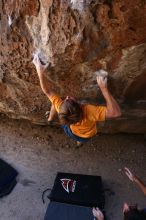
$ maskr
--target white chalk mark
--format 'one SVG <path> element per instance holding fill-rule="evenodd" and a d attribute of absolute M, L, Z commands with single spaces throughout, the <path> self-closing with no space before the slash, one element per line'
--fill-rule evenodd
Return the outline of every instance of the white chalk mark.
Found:
<path fill-rule="evenodd" d="M 74 9 L 78 9 L 76 10 L 82 11 L 84 7 L 84 0 L 70 0 L 72 5 L 73 10 Z"/>
<path fill-rule="evenodd" d="M 106 78 L 108 76 L 108 72 L 102 69 L 99 70 L 95 72 L 96 76 L 103 76 L 101 77 Z"/>
<path fill-rule="evenodd" d="M 107 82 L 107 80 L 108 72 L 102 69 L 99 70 L 95 72 L 96 77 L 100 77 L 98 76 L 102 77 L 102 78 L 106 84 Z"/>
<path fill-rule="evenodd" d="M 47 56 L 42 50 L 38 48 L 39 49 L 35 49 L 37 50 L 33 53 L 33 57 L 38 56 L 41 62 L 43 62 L 44 65 L 48 63 L 49 63 L 48 57 Z"/>
<path fill-rule="evenodd" d="M 13 22 L 11 17 L 12 16 L 8 15 L 8 26 L 10 27 L 11 26 Z"/>

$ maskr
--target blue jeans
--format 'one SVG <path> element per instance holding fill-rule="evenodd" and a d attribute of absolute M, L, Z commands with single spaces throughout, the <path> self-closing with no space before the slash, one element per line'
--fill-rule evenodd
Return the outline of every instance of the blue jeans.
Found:
<path fill-rule="evenodd" d="M 64 133 L 65 132 L 67 136 L 76 141 L 83 142 L 84 143 L 90 140 L 90 138 L 84 138 L 77 136 L 74 134 L 72 132 L 69 126 L 67 125 L 64 125 L 60 126 L 64 129 Z"/>

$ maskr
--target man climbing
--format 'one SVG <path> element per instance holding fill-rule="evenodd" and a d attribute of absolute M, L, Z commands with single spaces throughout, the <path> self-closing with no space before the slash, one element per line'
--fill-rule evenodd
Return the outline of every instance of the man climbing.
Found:
<path fill-rule="evenodd" d="M 99 106 L 88 104 L 79 104 L 75 98 L 68 96 L 63 100 L 56 94 L 54 90 L 53 85 L 47 78 L 45 74 L 47 70 L 48 65 L 42 65 L 39 56 L 35 54 L 33 61 L 37 71 L 40 82 L 41 89 L 49 99 L 51 101 L 52 105 L 50 113 L 48 120 L 52 121 L 57 110 L 60 123 L 61 123 L 62 127 L 67 135 L 71 138 L 76 141 L 78 145 L 81 143 L 86 142 L 93 136 L 97 133 L 96 125 L 97 121 L 103 121 L 106 119 L 120 117 L 121 113 L 119 105 L 110 93 L 107 87 L 107 79 L 101 76 L 97 76 L 97 82 L 100 89 L 106 101 L 106 106 Z"/>

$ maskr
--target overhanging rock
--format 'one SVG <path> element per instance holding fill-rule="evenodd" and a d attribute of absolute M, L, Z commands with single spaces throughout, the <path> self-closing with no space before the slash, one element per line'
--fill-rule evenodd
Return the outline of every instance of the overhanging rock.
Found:
<path fill-rule="evenodd" d="M 141 122 L 145 108 L 143 103 L 139 109 L 139 103 L 146 101 L 146 29 L 146 5 L 145 1 L 137 0 L 130 1 L 122 0 L 117 1 L 95 0 L 14 0 L 5 0 L 0 2 L 1 22 L 1 44 L 0 59 L 1 63 L 0 74 L 0 112 L 4 113 L 15 118 L 24 118 L 39 124 L 44 124 L 44 113 L 49 109 L 49 103 L 47 99 L 41 91 L 36 72 L 32 63 L 32 53 L 37 49 L 41 50 L 46 56 L 51 63 L 51 68 L 48 76 L 54 83 L 61 95 L 61 96 L 72 95 L 80 99 L 86 99 L 88 98 L 99 99 L 100 95 L 96 83 L 94 72 L 98 69 L 106 69 L 109 73 L 109 87 L 115 98 L 119 100 L 124 112 L 123 117 L 114 121 L 106 122 L 110 125 L 116 126 L 112 132 L 133 132 L 138 133 L 145 132 L 145 126 L 138 126 L 134 125 L 131 117 L 137 121 Z M 111 130 L 104 126 L 103 132 L 108 132 Z M 138 109 L 137 115 L 133 114 L 134 109 Z M 129 115 L 125 116 L 126 113 L 127 103 Z"/>

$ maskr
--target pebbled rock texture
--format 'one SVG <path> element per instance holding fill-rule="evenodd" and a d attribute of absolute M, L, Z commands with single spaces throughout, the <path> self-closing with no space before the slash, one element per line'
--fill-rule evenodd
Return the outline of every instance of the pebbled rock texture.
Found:
<path fill-rule="evenodd" d="M 0 31 L 1 35 L 0 56 L 0 112 L 6 114 L 10 117 L 19 118 L 24 118 L 38 124 L 45 124 L 44 114 L 48 109 L 50 104 L 40 88 L 38 78 L 32 62 L 32 55 L 34 51 L 39 50 L 42 55 L 51 63 L 48 76 L 62 96 L 72 95 L 82 100 L 96 100 L 102 102 L 102 97 L 97 87 L 94 72 L 99 69 L 103 69 L 109 71 L 109 87 L 112 93 L 122 106 L 123 112 L 123 117 L 115 122 L 108 122 L 110 125 L 105 128 L 105 132 L 116 132 L 129 132 L 142 133 L 146 133 L 146 125 L 139 128 L 139 124 L 142 118 L 146 119 L 146 106 L 145 108 L 146 97 L 146 0 L 42 0 L 2 0 L 0 3 Z M 126 126 L 120 125 L 121 122 L 126 124 Z M 134 108 L 137 114 L 133 113 Z M 134 122 L 130 123 L 133 118 Z"/>

